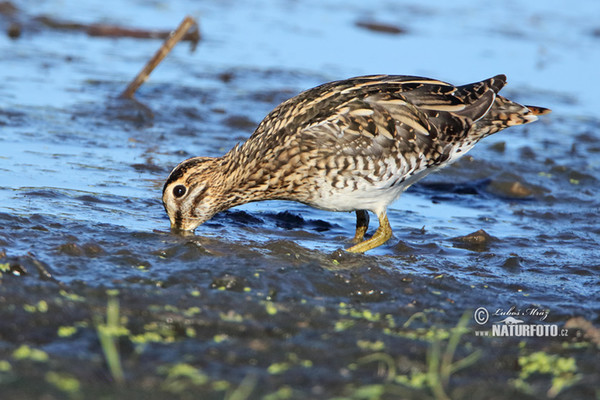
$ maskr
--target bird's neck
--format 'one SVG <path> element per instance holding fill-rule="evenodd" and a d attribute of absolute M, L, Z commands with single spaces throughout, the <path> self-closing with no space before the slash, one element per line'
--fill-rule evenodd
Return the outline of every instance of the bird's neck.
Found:
<path fill-rule="evenodd" d="M 251 202 L 271 199 L 275 198 L 273 188 L 269 187 L 270 176 L 268 170 L 260 161 L 250 157 L 237 146 L 222 157 L 215 159 L 215 162 L 218 166 L 218 175 L 215 179 L 222 185 L 220 194 L 223 204 L 228 208 Z"/>

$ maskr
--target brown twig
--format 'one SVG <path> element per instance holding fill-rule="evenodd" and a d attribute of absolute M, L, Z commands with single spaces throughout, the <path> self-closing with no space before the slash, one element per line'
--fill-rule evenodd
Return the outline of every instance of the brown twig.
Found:
<path fill-rule="evenodd" d="M 93 24 L 86 27 L 86 33 L 90 36 L 113 37 L 121 38 L 122 37 L 126 37 L 144 39 L 168 39 L 172 33 L 168 31 L 147 30 L 126 28 L 117 26 L 101 24 Z M 199 39 L 199 35 L 198 31 L 190 31 L 185 33 L 181 40 L 187 40 L 196 43 Z"/>
<path fill-rule="evenodd" d="M 186 16 L 179 26 L 165 41 L 159 49 L 138 74 L 130 83 L 125 90 L 121 93 L 120 97 L 132 99 L 136 91 L 148 78 L 150 74 L 156 67 L 168 54 L 172 49 L 184 36 L 192 26 L 196 25 L 196 21 L 190 16 Z"/>
<path fill-rule="evenodd" d="M 132 28 L 102 23 L 86 24 L 70 21 L 60 20 L 45 16 L 39 16 L 33 19 L 48 28 L 59 30 L 68 30 L 86 32 L 89 36 L 100 37 L 110 37 L 119 38 L 128 37 L 142 39 L 166 39 L 171 35 L 171 31 L 159 30 L 152 30 L 136 28 Z M 197 29 L 192 29 L 186 33 L 181 40 L 192 42 L 193 47 L 200 41 L 200 35 Z M 0 14 L 3 12 L 0 6 Z"/>

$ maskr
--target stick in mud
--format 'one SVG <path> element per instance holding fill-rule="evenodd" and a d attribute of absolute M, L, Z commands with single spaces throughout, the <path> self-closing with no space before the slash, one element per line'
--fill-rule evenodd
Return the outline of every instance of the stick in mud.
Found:
<path fill-rule="evenodd" d="M 156 67 L 168 54 L 172 49 L 184 36 L 192 26 L 196 25 L 195 19 L 189 16 L 186 16 L 177 29 L 167 38 L 159 49 L 138 74 L 130 83 L 125 90 L 121 93 L 120 97 L 132 99 L 136 91 L 148 78 L 150 74 Z"/>

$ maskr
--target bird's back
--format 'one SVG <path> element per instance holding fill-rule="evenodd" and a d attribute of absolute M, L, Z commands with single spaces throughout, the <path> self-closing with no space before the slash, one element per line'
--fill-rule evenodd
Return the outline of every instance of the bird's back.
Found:
<path fill-rule="evenodd" d="M 422 77 L 398 75 L 372 75 L 327 83 L 303 92 L 281 104 L 265 117 L 249 140 L 250 144 L 256 141 L 266 143 L 283 141 L 290 136 L 302 137 L 303 133 L 321 128 L 323 135 L 332 134 L 338 137 L 356 135 L 362 135 L 372 140 L 381 135 L 392 140 L 425 142 L 422 144 L 473 142 L 507 127 L 535 121 L 538 115 L 549 111 L 539 107 L 524 107 L 497 94 L 506 83 L 506 77 L 501 75 L 482 81 L 458 87 L 442 81 Z"/>

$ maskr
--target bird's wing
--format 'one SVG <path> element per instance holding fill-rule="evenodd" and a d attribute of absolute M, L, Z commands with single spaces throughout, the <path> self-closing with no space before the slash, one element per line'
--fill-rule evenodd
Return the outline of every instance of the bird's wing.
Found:
<path fill-rule="evenodd" d="M 395 76 L 359 78 L 350 85 L 345 81 L 343 86 L 330 88 L 317 96 L 311 103 L 314 107 L 323 109 L 319 117 L 308 120 L 296 131 L 309 147 L 319 148 L 321 154 L 360 156 L 378 158 L 392 153 L 421 158 L 420 166 L 425 167 L 445 162 L 452 156 L 452 147 L 468 140 L 469 130 L 473 123 L 485 116 L 493 104 L 497 93 L 504 84 L 504 76 L 498 76 L 478 83 L 457 87 L 440 81 L 417 77 Z"/>
<path fill-rule="evenodd" d="M 333 171 L 337 173 L 376 176 L 383 171 L 393 171 L 394 176 L 414 181 L 438 167 L 454 160 L 467 151 L 488 132 L 482 127 L 475 133 L 473 127 L 480 123 L 485 126 L 491 110 L 502 116 L 502 103 L 496 93 L 505 85 L 505 78 L 502 74 L 483 81 L 457 87 L 441 81 L 421 77 L 380 75 L 362 77 L 328 83 L 306 91 L 276 107 L 261 123 L 247 142 L 231 151 L 239 154 L 239 159 L 250 158 L 265 160 L 258 166 L 266 171 L 276 170 L 280 167 L 299 168 L 312 165 L 319 167 L 311 171 Z"/>

